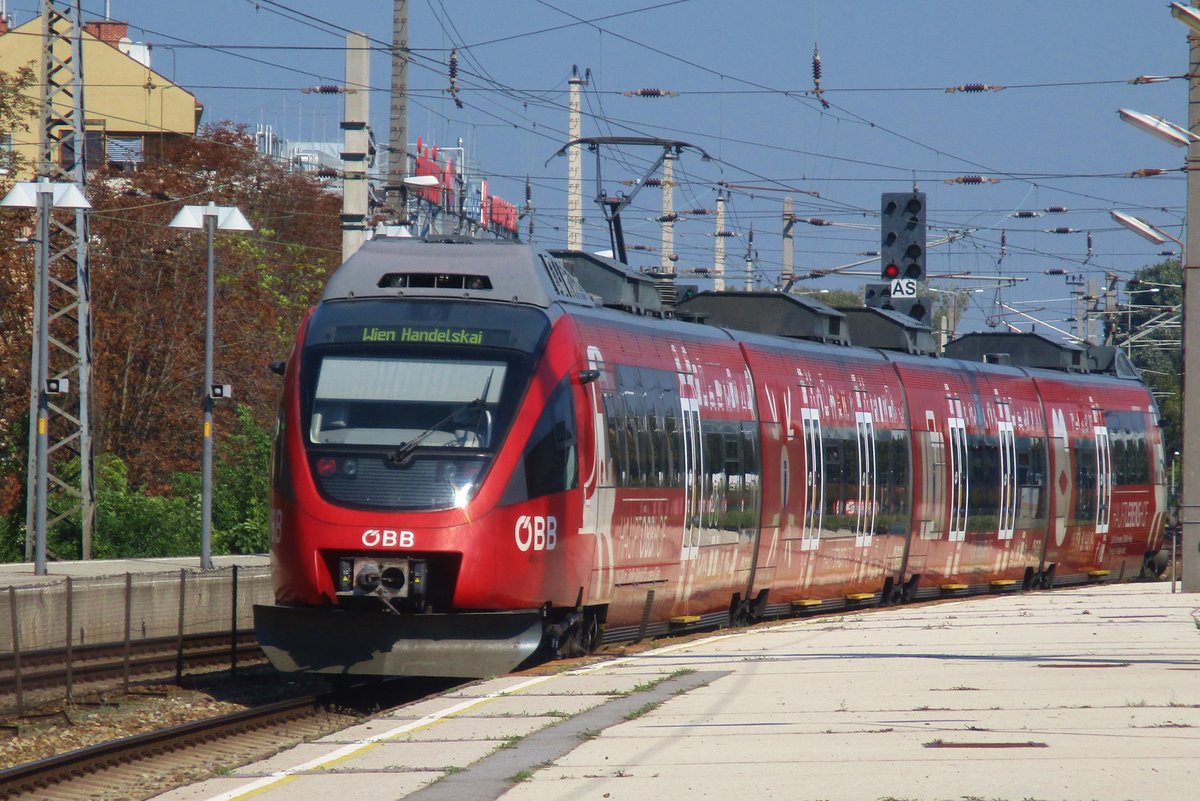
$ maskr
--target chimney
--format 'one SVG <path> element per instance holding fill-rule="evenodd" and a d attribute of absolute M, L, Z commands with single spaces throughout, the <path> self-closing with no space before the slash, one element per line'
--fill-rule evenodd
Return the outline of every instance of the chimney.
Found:
<path fill-rule="evenodd" d="M 86 22 L 83 29 L 96 38 L 116 48 L 121 39 L 128 36 L 128 22 L 104 20 Z"/>

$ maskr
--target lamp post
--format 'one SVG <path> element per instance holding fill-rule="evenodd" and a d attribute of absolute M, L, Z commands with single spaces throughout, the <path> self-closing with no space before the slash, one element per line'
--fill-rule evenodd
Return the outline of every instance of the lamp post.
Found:
<path fill-rule="evenodd" d="M 36 575 L 47 575 L 47 527 L 49 393 L 66 391 L 65 381 L 51 381 L 49 374 L 49 323 L 50 217 L 52 208 L 88 209 L 90 204 L 75 184 L 50 182 L 46 177 L 37 182 L 18 182 L 0 202 L 0 206 L 37 208 L 35 311 L 37 329 L 35 333 L 34 362 L 31 366 L 31 379 L 38 398 L 35 426 L 35 475 L 30 477 L 35 487 L 34 540 L 34 571 Z"/>
<path fill-rule="evenodd" d="M 207 236 L 207 259 L 203 394 L 202 463 L 201 569 L 212 569 L 211 517 L 212 499 L 212 416 L 214 395 L 228 397 L 228 386 L 217 388 L 213 386 L 214 294 L 214 239 L 216 229 L 247 231 L 254 230 L 237 207 L 217 206 L 211 202 L 204 206 L 184 206 L 168 226 L 174 228 L 205 229 Z"/>
<path fill-rule="evenodd" d="M 1187 326 L 1200 324 L 1200 281 L 1191 273 L 1200 267 L 1200 140 L 1190 137 L 1187 146 L 1187 181 L 1186 244 L 1183 250 L 1183 308 L 1181 338 L 1183 365 L 1183 398 L 1182 495 L 1180 507 L 1182 570 L 1182 589 L 1186 592 L 1200 592 L 1200 429 L 1200 347 L 1188 347 Z M 1194 8 L 1171 2 L 1171 14 L 1189 27 L 1188 113 L 1187 128 L 1193 133 L 1200 127 L 1200 14 Z"/>

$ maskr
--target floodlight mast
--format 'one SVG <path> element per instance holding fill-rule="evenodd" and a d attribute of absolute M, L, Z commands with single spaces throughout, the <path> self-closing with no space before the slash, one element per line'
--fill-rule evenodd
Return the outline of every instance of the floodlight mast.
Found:
<path fill-rule="evenodd" d="M 1187 173 L 1187 193 L 1186 242 L 1183 261 L 1183 326 L 1181 330 L 1181 341 L 1183 368 L 1182 406 L 1183 429 L 1183 475 L 1180 511 L 1183 573 L 1182 588 L 1184 592 L 1200 592 L 1200 347 L 1188 347 L 1187 325 L 1200 326 L 1200 276 L 1193 272 L 1200 268 L 1200 141 L 1193 139 L 1189 141 L 1186 157 Z M 1171 3 L 1171 13 L 1189 27 L 1188 129 L 1194 131 L 1200 128 L 1200 11 L 1177 3 Z"/>

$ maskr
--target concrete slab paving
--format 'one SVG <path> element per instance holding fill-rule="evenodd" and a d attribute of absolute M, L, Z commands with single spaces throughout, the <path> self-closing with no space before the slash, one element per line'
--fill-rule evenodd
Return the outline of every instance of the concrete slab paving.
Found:
<path fill-rule="evenodd" d="M 1200 782 L 1200 633 L 1194 620 L 1200 596 L 1171 593 L 1166 584 L 1110 585 L 929 604 L 788 622 L 691 641 L 557 675 L 497 677 L 364 724 L 213 781 L 159 796 L 164 801 L 231 801 L 242 798 L 302 800 L 362 796 L 374 799 L 513 801 L 777 798 L 837 801 L 980 799 L 995 801 L 1116 801 L 1195 798 Z"/>

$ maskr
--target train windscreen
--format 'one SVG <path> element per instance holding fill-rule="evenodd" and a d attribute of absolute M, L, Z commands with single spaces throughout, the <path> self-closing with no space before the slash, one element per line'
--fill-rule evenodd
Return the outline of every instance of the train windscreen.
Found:
<path fill-rule="evenodd" d="M 527 384 L 548 323 L 543 314 L 510 314 L 531 311 L 511 308 L 490 316 L 479 308 L 445 303 L 432 320 L 429 305 L 415 310 L 412 304 L 361 303 L 314 314 L 305 350 L 301 405 L 303 436 L 312 474 L 320 492 L 332 502 L 355 508 L 390 510 L 432 510 L 462 506 L 473 496 L 505 436 Z"/>

